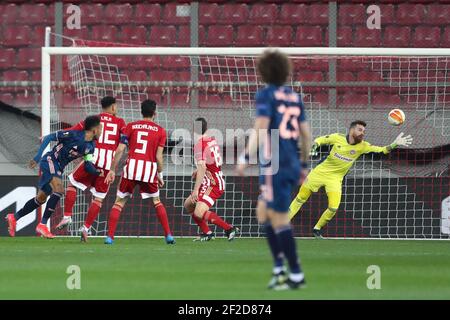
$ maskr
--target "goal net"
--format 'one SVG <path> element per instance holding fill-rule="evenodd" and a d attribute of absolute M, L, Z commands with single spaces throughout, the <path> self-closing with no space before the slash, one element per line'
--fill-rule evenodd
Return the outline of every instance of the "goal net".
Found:
<path fill-rule="evenodd" d="M 364 49 L 359 54 L 328 48 L 287 48 L 294 69 L 289 84 L 302 95 L 314 138 L 335 132 L 346 133 L 351 121 L 359 119 L 368 122 L 366 140 L 375 145 L 388 145 L 401 132 L 413 135 L 415 144 L 409 149 L 396 149 L 390 155 L 369 154 L 360 158 L 343 181 L 342 201 L 336 216 L 325 229 L 325 237 L 411 238 L 450 238 L 450 200 L 449 171 L 450 149 L 450 92 L 449 51 L 418 50 L 408 57 L 403 50 Z M 120 115 L 128 122 L 140 119 L 140 102 L 149 97 L 158 103 L 156 122 L 166 128 L 168 137 L 164 155 L 166 184 L 161 191 L 161 198 L 167 209 L 170 224 L 176 237 L 197 235 L 197 227 L 183 208 L 184 199 L 191 193 L 193 185 L 192 132 L 194 118 L 205 117 L 213 134 L 222 141 L 226 192 L 213 209 L 224 219 L 240 228 L 242 237 L 257 237 L 263 234 L 253 214 L 259 192 L 256 168 L 250 168 L 248 177 L 236 177 L 234 168 L 239 150 L 245 143 L 246 133 L 254 121 L 254 94 L 263 85 L 256 71 L 257 55 L 263 48 L 152 48 L 109 47 L 103 43 L 72 41 L 74 47 L 48 48 L 48 56 L 52 83 L 43 76 L 43 101 L 50 98 L 47 120 L 43 115 L 43 127 L 52 131 L 72 125 L 86 116 L 100 112 L 100 99 L 106 95 L 116 96 Z M 136 192 L 123 211 L 117 230 L 119 236 L 159 236 L 163 234 L 150 201 L 142 201 Z M 326 194 L 322 190 L 310 199 L 293 221 L 295 236 L 310 236 L 312 228 L 327 206 Z M 67 232 L 74 236 L 84 220 L 92 195 L 79 191 L 74 211 L 74 223 Z M 106 198 L 97 222 L 93 226 L 93 235 L 105 235 L 108 215 L 115 198 L 118 177 Z M 406 123 L 399 127 L 389 126 L 386 115 L 393 108 L 402 108 L 406 115 Z M 62 56 L 62 82 L 55 81 L 53 71 L 57 55 Z M 330 149 L 322 146 L 319 156 L 310 160 L 313 169 Z"/>

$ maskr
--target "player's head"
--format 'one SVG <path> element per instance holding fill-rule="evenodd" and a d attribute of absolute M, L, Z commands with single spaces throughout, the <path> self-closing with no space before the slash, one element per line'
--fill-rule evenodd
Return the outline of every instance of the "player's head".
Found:
<path fill-rule="evenodd" d="M 349 131 L 349 135 L 352 136 L 355 141 L 355 142 L 359 143 L 359 142 L 363 141 L 365 133 L 365 129 L 367 125 L 366 122 L 365 122 L 361 120 L 355 120 L 357 121 L 353 121 L 350 125 Z"/>
<path fill-rule="evenodd" d="M 117 114 L 117 107 L 116 100 L 114 97 L 110 96 L 106 96 L 101 99 L 101 104 L 103 111 L 107 111 L 115 115 Z"/>
<path fill-rule="evenodd" d="M 141 104 L 141 113 L 144 118 L 154 118 L 154 117 L 156 113 L 156 102 L 152 100 L 148 99 L 146 100 L 144 100 Z"/>
<path fill-rule="evenodd" d="M 100 121 L 100 117 L 96 115 L 91 115 L 93 116 L 88 116 L 84 121 L 84 130 L 92 133 L 93 135 L 93 139 L 97 139 L 101 136 L 102 132 L 102 126 Z"/>
<path fill-rule="evenodd" d="M 194 124 L 194 138 L 196 139 L 201 136 L 205 134 L 208 129 L 207 123 L 206 119 L 202 117 L 199 117 L 195 119 Z"/>
<path fill-rule="evenodd" d="M 261 76 L 263 81 L 268 84 L 272 84 L 278 86 L 283 85 L 287 80 L 291 72 L 291 64 L 289 59 L 287 55 L 277 50 L 266 50 L 260 57 L 257 65 L 258 71 Z"/>

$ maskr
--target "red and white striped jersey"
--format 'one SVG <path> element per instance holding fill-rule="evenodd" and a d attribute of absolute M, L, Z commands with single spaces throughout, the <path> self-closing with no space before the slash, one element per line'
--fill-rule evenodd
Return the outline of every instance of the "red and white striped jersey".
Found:
<path fill-rule="evenodd" d="M 106 170 L 110 170 L 111 166 L 116 150 L 118 146 L 121 141 L 121 136 L 124 132 L 126 126 L 125 121 L 121 118 L 108 113 L 100 113 L 99 116 L 103 127 L 102 134 L 96 142 L 95 145 L 94 159 L 93 163 L 97 168 L 101 168 Z M 68 130 L 84 130 L 84 121 L 78 122 L 78 124 Z"/>
<path fill-rule="evenodd" d="M 156 156 L 158 147 L 164 147 L 166 142 L 166 134 L 165 129 L 152 121 L 144 120 L 128 123 L 125 129 L 125 136 L 127 137 L 129 149 L 127 162 L 123 170 L 123 177 L 127 179 L 132 180 L 153 183 L 157 182 L 157 160 Z"/>
<path fill-rule="evenodd" d="M 207 180 L 208 184 L 213 184 L 218 186 L 221 191 L 225 190 L 225 183 L 223 173 L 221 167 L 223 162 L 222 157 L 220 152 L 220 148 L 217 142 L 214 137 L 202 136 L 199 140 L 194 147 L 194 158 L 196 162 L 202 160 L 204 160 L 206 164 L 207 172 L 205 176 L 206 179 L 212 179 L 215 181 L 208 181 Z"/>

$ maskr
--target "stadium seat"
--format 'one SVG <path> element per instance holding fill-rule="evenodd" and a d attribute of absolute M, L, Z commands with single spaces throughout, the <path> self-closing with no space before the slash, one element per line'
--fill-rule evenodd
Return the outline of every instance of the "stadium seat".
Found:
<path fill-rule="evenodd" d="M 150 32 L 149 42 L 150 46 L 174 46 L 176 42 L 176 28 L 173 26 L 152 26 Z"/>
<path fill-rule="evenodd" d="M 320 82 L 324 81 L 324 77 L 322 72 L 314 71 L 304 71 L 300 70 L 296 73 L 295 80 L 295 81 L 308 82 Z"/>
<path fill-rule="evenodd" d="M 189 57 L 177 55 L 175 56 L 163 56 L 162 59 L 162 66 L 168 69 L 183 69 L 187 70 L 191 66 L 190 59 Z"/>
<path fill-rule="evenodd" d="M 128 44 L 143 45 L 145 45 L 147 41 L 147 30 L 145 26 L 127 25 L 122 27 L 122 29 L 120 33 L 120 42 Z"/>
<path fill-rule="evenodd" d="M 34 81 L 41 81 L 41 76 L 42 74 L 40 70 L 38 71 L 32 71 L 31 74 L 31 79 L 29 80 Z M 68 75 L 68 72 L 67 73 Z"/>
<path fill-rule="evenodd" d="M 450 27 L 446 27 L 442 36 L 441 42 L 441 46 L 439 47 L 446 48 L 450 48 Z"/>
<path fill-rule="evenodd" d="M 173 25 L 184 24 L 188 24 L 190 19 L 189 10 L 189 4 L 183 4 L 169 3 L 165 5 L 164 6 L 162 22 L 164 24 Z"/>
<path fill-rule="evenodd" d="M 13 70 L 6 70 L 8 71 L 4 71 L 2 75 L 1 81 L 25 81 L 29 80 L 29 76 L 27 71 L 23 70 L 19 71 Z"/>
<path fill-rule="evenodd" d="M 405 27 L 387 26 L 385 29 L 383 42 L 383 46 L 386 47 L 408 47 L 410 43 L 411 31 L 409 27 Z"/>
<path fill-rule="evenodd" d="M 356 29 L 355 33 L 354 46 L 359 47 L 377 47 L 381 46 L 381 30 L 377 29 L 369 29 L 365 26 Z"/>
<path fill-rule="evenodd" d="M 266 39 L 265 41 L 266 45 L 284 47 L 290 46 L 292 39 L 293 31 L 292 27 L 288 26 L 271 26 L 268 30 L 266 35 Z"/>
<path fill-rule="evenodd" d="M 79 5 L 79 6 L 81 10 L 82 18 L 82 23 L 83 25 L 87 25 L 105 23 L 105 22 L 103 12 L 104 5 L 100 4 L 101 3 L 91 4 L 83 4 L 83 3 Z M 111 22 L 106 22 L 106 23 L 110 23 Z"/>
<path fill-rule="evenodd" d="M 425 13 L 425 9 L 424 5 L 420 4 L 403 4 L 398 6 L 396 16 L 395 23 L 402 25 L 415 25 L 424 23 Z"/>
<path fill-rule="evenodd" d="M 0 101 L 1 101 L 5 103 L 10 105 L 14 105 L 15 103 L 13 94 L 9 92 L 1 92 L 1 89 L 0 92 Z"/>
<path fill-rule="evenodd" d="M 411 47 L 428 48 L 439 47 L 440 43 L 440 27 L 426 27 L 420 26 L 415 28 L 415 30 L 411 44 Z"/>
<path fill-rule="evenodd" d="M 233 27 L 230 25 L 212 25 L 208 28 L 208 32 L 206 45 L 214 47 L 215 46 L 222 47 L 222 46 L 226 47 L 231 45 L 233 42 Z"/>
<path fill-rule="evenodd" d="M 219 108 L 223 106 L 223 102 L 222 98 L 218 95 L 217 94 L 213 94 L 207 93 L 209 94 L 200 94 L 199 97 L 199 107 L 202 108 Z"/>
<path fill-rule="evenodd" d="M 176 43 L 177 46 L 190 46 L 190 40 L 191 42 L 190 33 L 190 26 L 188 25 L 182 25 L 178 27 L 178 37 Z"/>
<path fill-rule="evenodd" d="M 189 71 L 178 71 L 176 72 L 176 76 L 174 80 L 175 81 L 186 82 L 191 81 L 191 72 Z M 186 87 L 183 87 L 183 89 L 186 89 Z M 189 70 L 188 68 L 187 70 Z"/>
<path fill-rule="evenodd" d="M 41 3 L 39 4 L 21 4 L 18 9 L 19 9 L 19 22 L 24 23 L 28 25 L 41 24 L 45 24 L 52 21 L 47 21 L 47 6 Z"/>
<path fill-rule="evenodd" d="M 41 26 L 35 26 L 33 29 L 33 35 L 32 40 L 33 46 L 43 46 L 45 43 L 45 27 Z"/>
<path fill-rule="evenodd" d="M 15 50 L 12 48 L 2 48 L 2 54 L 0 54 L 0 69 L 7 69 L 14 65 L 15 58 L 16 54 Z"/>
<path fill-rule="evenodd" d="M 17 19 L 19 15 L 18 7 L 16 4 L 10 3 L 12 4 L 0 4 L 0 18 L 3 26 L 4 25 L 5 26 L 16 23 Z"/>
<path fill-rule="evenodd" d="M 115 24 L 124 24 L 129 23 L 132 19 L 133 8 L 132 8 L 131 4 L 127 3 L 123 4 L 116 4 L 112 3 L 105 6 L 105 10 L 104 14 L 105 20 Z"/>
<path fill-rule="evenodd" d="M 381 23 L 382 25 L 389 24 L 395 24 L 395 17 L 394 13 L 395 9 L 394 5 L 390 4 L 381 4 L 377 6 L 381 7 L 380 8 L 381 19 Z"/>
<path fill-rule="evenodd" d="M 244 26 L 240 26 L 237 31 L 236 46 L 259 46 L 263 44 L 263 28 L 259 26 L 255 26 L 245 25 Z"/>
<path fill-rule="evenodd" d="M 392 106 L 397 106 L 401 105 L 401 99 L 399 95 L 397 94 L 376 93 L 375 93 L 372 98 L 372 102 L 371 104 L 374 108 L 379 109 L 377 108 L 388 109 L 394 107 Z"/>
<path fill-rule="evenodd" d="M 201 46 L 208 46 L 207 41 L 206 29 L 203 25 L 199 25 L 198 32 L 198 45 Z"/>
<path fill-rule="evenodd" d="M 355 81 L 355 76 L 352 72 L 348 71 L 339 71 L 336 73 L 336 77 L 337 81 L 342 82 Z"/>
<path fill-rule="evenodd" d="M 160 56 L 150 55 L 139 55 L 134 57 L 134 67 L 137 69 L 160 69 L 161 67 L 161 58 Z"/>
<path fill-rule="evenodd" d="M 359 71 L 367 69 L 369 64 L 361 58 L 355 57 L 350 57 L 346 58 L 342 58 L 337 60 L 337 70 L 340 71 L 348 71 L 352 72 Z"/>
<path fill-rule="evenodd" d="M 199 6 L 199 24 L 201 25 L 205 25 L 216 24 L 219 18 L 220 12 L 220 8 L 218 4 L 216 3 L 211 4 L 207 3 L 200 3 Z"/>
<path fill-rule="evenodd" d="M 450 6 L 448 5 L 431 4 L 427 6 L 427 13 L 425 16 L 425 21 L 427 24 L 439 26 L 444 26 L 448 25 L 449 21 L 450 13 Z"/>
<path fill-rule="evenodd" d="M 328 72 L 329 70 L 329 60 L 330 59 L 326 58 L 315 57 L 315 58 L 310 60 L 307 68 L 305 68 L 314 71 Z"/>
<path fill-rule="evenodd" d="M 247 4 L 224 4 L 222 10 L 222 15 L 219 21 L 219 23 L 224 24 L 236 25 L 237 24 L 245 24 L 248 19 L 249 13 Z"/>
<path fill-rule="evenodd" d="M 351 89 L 348 88 L 338 89 L 338 95 L 337 99 L 338 103 L 338 108 L 356 108 L 354 107 L 363 108 L 367 108 L 368 104 L 368 95 L 364 94 L 360 94 L 352 92 Z"/>
<path fill-rule="evenodd" d="M 366 12 L 366 7 L 362 4 L 343 4 L 338 6 L 338 25 L 342 26 L 347 25 L 345 26 L 350 26 L 358 24 L 365 24 L 367 15 Z"/>
<path fill-rule="evenodd" d="M 353 42 L 352 27 L 338 27 L 337 32 L 337 46 L 342 47 L 346 47 L 353 46 Z M 328 32 L 326 32 L 326 44 L 328 44 Z"/>
<path fill-rule="evenodd" d="M 150 80 L 153 81 L 174 81 L 175 76 L 176 72 L 175 71 L 161 70 L 156 70 L 152 72 L 150 72 Z"/>
<path fill-rule="evenodd" d="M 32 43 L 31 38 L 32 34 L 32 30 L 29 26 L 23 25 L 25 26 L 9 26 L 7 29 L 3 27 L 3 35 L 1 43 L 4 46 L 13 47 L 26 46 L 30 46 Z"/>
<path fill-rule="evenodd" d="M 147 73 L 145 71 L 141 70 L 136 70 L 133 72 L 129 72 L 128 74 L 130 82 L 131 81 L 147 81 L 148 79 Z"/>
<path fill-rule="evenodd" d="M 40 68 L 41 60 L 41 49 L 39 48 L 21 48 L 23 49 L 19 49 L 17 56 L 16 67 L 20 69 L 35 69 Z"/>
<path fill-rule="evenodd" d="M 306 17 L 306 21 L 304 21 L 308 24 L 315 25 L 328 25 L 328 4 L 313 4 L 309 6 L 309 13 Z"/>
<path fill-rule="evenodd" d="M 19 108 L 24 107 L 36 106 L 40 105 L 40 94 L 39 94 L 31 90 L 26 93 L 20 93 L 16 94 L 16 96 L 14 100 L 14 105 Z"/>
<path fill-rule="evenodd" d="M 300 22 L 304 21 L 306 20 L 307 12 L 307 6 L 304 4 L 297 4 L 287 3 L 289 4 L 285 4 L 281 5 L 281 7 L 279 17 L 277 23 L 281 24 L 296 25 Z"/>
<path fill-rule="evenodd" d="M 361 72 L 357 72 L 357 81 L 370 82 L 379 82 L 383 81 L 382 77 L 380 72 L 374 71 L 359 71 Z"/>
<path fill-rule="evenodd" d="M 293 45 L 294 46 L 306 47 L 323 46 L 322 27 L 318 26 L 299 26 L 296 33 L 295 38 Z"/>
<path fill-rule="evenodd" d="M 261 4 L 255 3 L 251 8 L 249 14 L 249 23 L 258 25 L 271 24 L 277 20 L 278 14 L 278 8 L 276 4 Z"/>
<path fill-rule="evenodd" d="M 84 39 L 89 39 L 89 30 L 87 26 L 81 26 L 81 28 L 79 29 L 70 29 L 64 28 L 64 36 L 71 37 L 69 38 Z"/>
<path fill-rule="evenodd" d="M 161 20 L 161 10 L 162 12 L 161 6 L 157 3 L 146 4 L 139 3 L 134 6 L 135 8 L 134 21 L 135 23 L 144 24 L 159 24 Z"/>
<path fill-rule="evenodd" d="M 129 68 L 132 63 L 132 58 L 131 56 L 117 55 L 119 56 L 112 55 L 110 56 L 108 56 L 107 59 L 108 63 L 113 66 L 117 66 L 120 70 L 123 70 Z"/>
<path fill-rule="evenodd" d="M 91 39 L 96 41 L 113 42 L 117 42 L 118 40 L 118 29 L 116 26 L 112 25 L 94 25 L 96 26 L 92 26 L 92 30 Z"/>
<path fill-rule="evenodd" d="M 190 105 L 190 101 L 187 100 L 188 98 L 187 94 L 171 94 L 170 97 L 170 107 L 177 108 L 190 108 L 191 104 Z"/>
<path fill-rule="evenodd" d="M 320 104 L 321 107 L 328 107 L 329 104 L 329 100 L 328 93 L 323 92 L 319 92 L 314 94 L 309 98 L 311 103 L 316 103 Z"/>

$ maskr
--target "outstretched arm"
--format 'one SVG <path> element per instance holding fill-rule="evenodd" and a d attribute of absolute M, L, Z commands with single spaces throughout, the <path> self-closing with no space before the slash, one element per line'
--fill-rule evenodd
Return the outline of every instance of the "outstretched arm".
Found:
<path fill-rule="evenodd" d="M 379 153 L 384 152 L 382 153 L 386 154 L 390 152 L 394 149 L 398 147 L 398 146 L 407 147 L 412 144 L 413 139 L 410 135 L 406 136 L 402 136 L 405 134 L 403 132 L 398 135 L 394 141 L 394 142 L 387 146 L 382 147 L 378 146 L 373 146 L 369 144 L 368 144 L 366 148 L 365 153 L 369 153 L 372 152 Z"/>
<path fill-rule="evenodd" d="M 331 145 L 335 143 L 334 138 L 335 140 L 335 134 L 333 134 L 329 135 L 321 136 L 315 139 L 310 152 L 310 156 L 317 156 L 318 152 L 317 149 L 322 145 Z"/>

